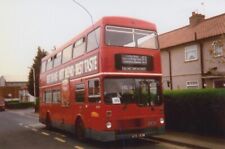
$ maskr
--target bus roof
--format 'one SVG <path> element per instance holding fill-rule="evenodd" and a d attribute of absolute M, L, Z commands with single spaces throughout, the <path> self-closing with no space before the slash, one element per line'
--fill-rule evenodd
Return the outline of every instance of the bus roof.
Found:
<path fill-rule="evenodd" d="M 152 29 L 150 30 L 156 31 L 156 25 L 153 23 L 138 19 L 136 19 L 128 17 L 124 17 L 120 16 L 121 17 L 115 16 L 106 16 L 108 17 L 103 17 L 102 19 L 102 23 L 104 24 L 115 25 L 127 27 L 134 27 L 144 29 Z"/>
<path fill-rule="evenodd" d="M 113 16 L 108 16 L 101 18 L 101 19 L 92 25 L 87 29 L 85 30 L 77 36 L 74 37 L 70 40 L 52 52 L 50 53 L 41 60 L 44 61 L 55 55 L 59 52 L 61 51 L 68 46 L 74 43 L 75 41 L 84 36 L 94 29 L 95 28 L 99 26 L 103 26 L 108 24 L 109 25 L 121 26 L 128 27 L 133 27 L 143 29 L 149 29 L 153 31 L 156 31 L 156 25 L 153 23 L 138 19 L 130 18 L 131 17 Z"/>

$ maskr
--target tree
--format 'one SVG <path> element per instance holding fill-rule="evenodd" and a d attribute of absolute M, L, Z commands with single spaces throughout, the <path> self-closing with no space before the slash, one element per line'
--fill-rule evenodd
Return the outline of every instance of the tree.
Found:
<path fill-rule="evenodd" d="M 41 47 L 38 47 L 37 50 L 37 54 L 34 59 L 33 62 L 34 60 L 34 62 L 31 67 L 32 67 L 30 70 L 28 78 L 28 90 L 30 94 L 34 96 L 34 87 L 33 70 L 31 69 L 34 68 L 35 72 L 35 82 L 36 96 L 39 97 L 39 78 L 41 66 L 41 59 L 48 54 L 47 53 L 44 49 L 41 49 Z"/>
<path fill-rule="evenodd" d="M 209 48 L 209 53 L 210 57 L 206 60 L 208 61 L 210 65 L 208 66 L 210 67 L 208 71 L 207 70 L 206 75 L 223 76 L 225 76 L 225 72 L 222 70 L 217 68 L 222 68 L 225 63 L 225 47 L 224 49 L 225 41 L 225 34 L 222 34 L 218 39 L 214 40 L 211 44 L 211 48 Z"/>
<path fill-rule="evenodd" d="M 219 38 L 219 39 L 213 41 L 210 50 L 209 48 L 209 53 L 213 59 L 212 58 L 210 62 L 212 63 L 223 64 L 225 63 L 225 50 L 224 46 L 225 42 L 225 34 L 222 34 Z"/>

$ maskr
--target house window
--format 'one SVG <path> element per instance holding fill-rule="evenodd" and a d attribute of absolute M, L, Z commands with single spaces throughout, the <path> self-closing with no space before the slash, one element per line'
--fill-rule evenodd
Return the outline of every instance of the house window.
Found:
<path fill-rule="evenodd" d="M 199 88 L 199 84 L 198 81 L 186 81 L 186 87 L 189 89 Z"/>
<path fill-rule="evenodd" d="M 190 61 L 197 60 L 198 59 L 197 50 L 197 45 L 193 45 L 185 47 L 185 61 Z"/>
<path fill-rule="evenodd" d="M 94 80 L 89 80 L 88 84 L 88 88 L 89 102 L 96 102 L 100 100 L 100 83 L 99 79 L 92 79 Z"/>
<path fill-rule="evenodd" d="M 223 80 L 214 80 L 214 88 L 225 88 L 225 79 L 221 79 Z"/>
<path fill-rule="evenodd" d="M 223 56 L 223 47 L 224 46 L 215 44 L 214 46 L 213 44 L 213 53 L 214 57 L 218 57 Z"/>

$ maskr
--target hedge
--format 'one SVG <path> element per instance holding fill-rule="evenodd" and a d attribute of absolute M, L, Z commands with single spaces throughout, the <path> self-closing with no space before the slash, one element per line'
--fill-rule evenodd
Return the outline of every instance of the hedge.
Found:
<path fill-rule="evenodd" d="M 22 109 L 32 107 L 34 107 L 34 103 L 32 102 L 6 102 L 6 108 L 11 109 Z"/>
<path fill-rule="evenodd" d="M 194 90 L 187 90 L 169 91 L 165 91 L 164 94 L 165 104 L 165 108 L 166 128 L 173 130 L 183 131 L 205 135 L 214 135 L 225 136 L 225 89 L 196 89 Z"/>

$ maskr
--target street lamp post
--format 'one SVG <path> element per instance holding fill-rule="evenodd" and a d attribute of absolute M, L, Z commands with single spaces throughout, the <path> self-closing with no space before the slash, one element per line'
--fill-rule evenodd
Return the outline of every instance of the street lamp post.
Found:
<path fill-rule="evenodd" d="M 89 16 L 91 20 L 92 26 L 94 22 L 93 23 L 93 18 L 91 14 L 88 10 L 88 9 L 85 8 L 85 7 L 75 0 L 72 1 L 75 3 L 86 12 Z"/>
<path fill-rule="evenodd" d="M 94 27 L 94 25 L 93 18 L 91 14 L 88 10 L 87 8 L 86 8 L 78 2 L 75 0 L 71 0 L 86 12 L 90 18 L 91 19 L 92 27 Z M 96 31 L 94 32 L 96 44 L 98 45 L 99 48 L 99 43 L 97 39 Z"/>

